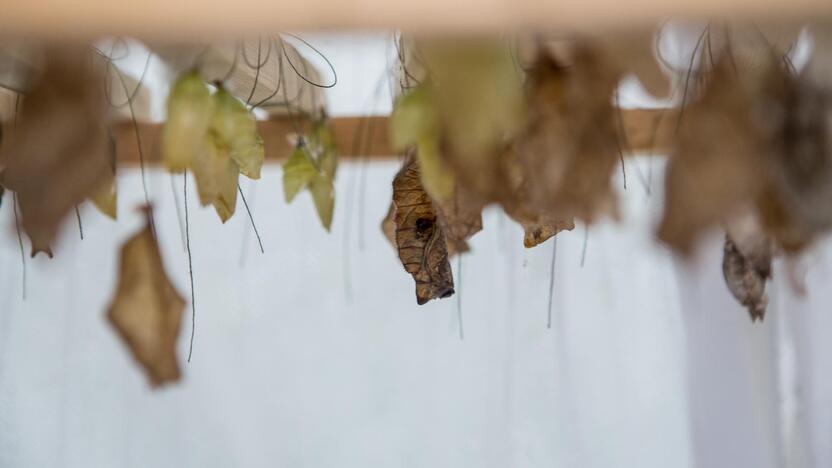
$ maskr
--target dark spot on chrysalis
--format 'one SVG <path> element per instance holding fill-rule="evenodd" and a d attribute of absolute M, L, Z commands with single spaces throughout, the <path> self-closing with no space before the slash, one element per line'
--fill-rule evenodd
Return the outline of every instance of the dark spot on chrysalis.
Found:
<path fill-rule="evenodd" d="M 434 226 L 434 221 L 429 218 L 418 218 L 415 223 L 416 235 L 419 238 L 425 237 Z"/>

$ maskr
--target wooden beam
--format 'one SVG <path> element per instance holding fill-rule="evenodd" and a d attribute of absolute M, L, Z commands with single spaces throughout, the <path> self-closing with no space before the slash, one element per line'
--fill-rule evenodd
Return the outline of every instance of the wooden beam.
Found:
<path fill-rule="evenodd" d="M 554 28 L 576 30 L 622 27 L 657 23 L 668 17 L 687 17 L 767 20 L 817 19 L 832 14 L 832 3 L 828 0 L 679 0 L 675 1 L 659 0 L 458 0 L 451 2 L 443 0 L 396 1 L 384 0 L 236 0 L 232 2 L 206 2 L 202 0 L 134 0 L 129 2 L 108 0 L 3 1 L 0 28 L 4 34 L 58 39 L 99 37 L 103 35 L 124 35 L 175 41 L 271 33 L 278 30 L 306 29 L 395 28 L 415 32 L 447 34 L 497 32 L 512 29 L 550 31 Z"/>
<path fill-rule="evenodd" d="M 385 116 L 345 117 L 331 119 L 334 136 L 340 157 L 347 159 L 367 158 L 372 159 L 393 159 L 396 155 L 389 138 L 389 118 Z M 626 137 L 625 150 L 630 152 L 664 154 L 672 147 L 672 138 L 676 117 L 675 110 L 647 109 L 621 110 Z M 116 125 L 114 132 L 119 163 L 123 165 L 137 165 L 141 156 L 146 164 L 159 164 L 161 160 L 161 124 L 151 123 L 138 123 L 139 137 L 138 141 L 133 126 L 129 121 Z M 267 161 L 278 161 L 287 158 L 292 150 L 291 140 L 292 136 L 308 127 L 308 122 L 280 116 L 266 121 L 258 121 L 258 129 L 264 140 Z M 140 157 L 138 142 L 140 140 L 142 152 Z"/>
<path fill-rule="evenodd" d="M 377 158 L 392 158 L 395 154 L 389 140 L 389 118 L 385 116 L 373 116 L 371 117 L 348 117 L 331 119 L 333 133 L 341 157 L 350 158 L 362 157 Z M 114 127 L 114 136 L 116 143 L 117 159 L 121 165 L 137 165 L 143 159 L 146 164 L 158 164 L 162 161 L 161 148 L 162 123 L 138 123 L 138 140 L 132 122 L 121 122 Z M 293 148 L 291 142 L 298 131 L 305 131 L 309 125 L 308 120 L 294 119 L 284 116 L 277 116 L 265 121 L 258 121 L 258 130 L 264 142 L 267 161 L 278 161 L 288 158 Z M 139 149 L 141 143 L 141 155 Z"/>

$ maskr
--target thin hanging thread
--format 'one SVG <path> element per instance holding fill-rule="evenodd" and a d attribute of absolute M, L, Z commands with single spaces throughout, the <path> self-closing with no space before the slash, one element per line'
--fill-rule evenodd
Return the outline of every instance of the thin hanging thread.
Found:
<path fill-rule="evenodd" d="M 618 152 L 623 181 L 623 186 L 624 190 L 627 190 L 627 179 L 624 159 L 622 145 L 620 139 L 627 137 L 624 133 L 623 124 L 620 131 L 622 135 L 616 139 L 616 147 Z M 618 101 L 618 90 L 616 89 L 614 94 L 615 94 L 616 107 L 618 107 L 620 113 L 620 109 Z"/>
<path fill-rule="evenodd" d="M 356 194 L 356 171 L 352 170 L 348 179 L 346 192 L 345 219 L 343 242 L 344 254 L 343 269 L 345 293 L 345 299 L 348 304 L 351 304 L 353 296 L 351 274 L 351 250 L 350 246 L 353 208 Z M 357 155 L 362 153 L 362 148 L 366 148 L 364 151 L 369 152 L 372 148 L 372 140 L 366 139 L 367 147 L 364 147 L 366 135 L 365 129 L 370 118 L 361 118 L 358 123 L 355 131 L 353 135 L 352 148 L 352 154 Z M 376 85 L 376 89 L 371 97 L 371 114 L 375 109 L 375 104 L 381 89 L 386 73 L 382 73 Z M 359 174 L 363 173 L 360 165 L 359 170 Z"/>
<path fill-rule="evenodd" d="M 623 112 L 621 108 L 619 90 L 617 87 L 614 92 L 616 120 L 620 137 L 618 141 L 618 148 L 622 171 L 624 189 L 627 190 L 627 181 L 624 163 L 623 152 L 630 154 L 633 153 L 626 131 L 624 123 Z M 644 189 L 649 196 L 650 190 L 647 181 L 638 164 L 633 163 L 633 167 L 635 168 L 636 174 Z"/>
<path fill-rule="evenodd" d="M 333 75 L 333 81 L 329 84 L 321 84 L 312 81 L 299 71 L 295 65 L 286 53 L 285 48 L 285 44 L 281 43 L 285 57 L 291 68 L 292 68 L 299 78 L 311 85 L 320 88 L 331 88 L 338 84 L 338 76 L 334 67 L 328 57 L 315 47 L 302 38 L 296 35 L 288 33 L 282 33 L 285 35 L 293 38 L 301 42 L 308 47 L 323 59 L 332 73 Z M 304 67 L 306 69 L 305 64 Z"/>
<path fill-rule="evenodd" d="M 25 253 L 18 215 L 18 207 L 17 193 L 13 191 L 13 209 L 15 221 L 15 227 L 19 245 L 22 269 L 22 298 L 25 302 L 26 298 L 27 271 Z"/>
<path fill-rule="evenodd" d="M 274 90 L 268 95 L 250 107 L 253 109 L 260 107 L 277 95 L 281 88 L 283 81 L 283 55 L 278 53 L 277 58 L 276 68 L 278 77 L 278 81 Z M 278 47 L 276 39 L 271 36 L 272 46 L 276 51 Z"/>
<path fill-rule="evenodd" d="M 129 92 L 123 75 L 117 67 L 113 65 L 112 69 L 116 74 L 127 98 L 126 103 L 119 105 L 114 105 L 110 99 L 111 106 L 116 107 L 120 107 L 126 104 L 130 112 L 132 126 L 135 133 L 140 165 L 141 179 L 144 197 L 146 205 L 150 205 L 149 195 L 146 178 L 145 158 L 138 124 L 135 114 L 133 103 L 134 98 L 141 86 L 153 55 L 153 52 L 148 52 L 144 70 L 141 77 L 132 93 Z M 149 218 L 151 229 L 154 237 L 156 237 L 155 219 L 152 211 L 149 211 Z M 102 53 L 107 59 L 109 68 L 113 61 L 112 57 Z"/>
<path fill-rule="evenodd" d="M 653 126 L 651 130 L 650 139 L 648 145 L 648 157 L 647 190 L 648 196 L 652 195 L 653 157 L 655 150 L 655 143 L 660 125 L 665 115 L 665 109 L 660 109 L 653 122 Z"/>
<path fill-rule="evenodd" d="M 254 81 L 247 99 L 246 100 L 246 105 L 249 106 L 259 83 L 260 73 L 262 68 L 269 59 L 271 52 L 272 44 L 270 40 L 268 43 L 268 50 L 266 58 L 261 62 L 262 48 L 262 39 L 258 37 L 258 42 L 257 63 L 255 67 L 251 65 L 248 60 L 246 49 L 243 47 L 243 56 L 244 60 L 249 67 L 255 70 L 255 74 Z"/>
<path fill-rule="evenodd" d="M 245 196 L 239 184 L 239 182 L 237 187 L 247 213 L 250 221 L 250 224 L 256 236 L 261 253 L 264 253 L 264 250 L 260 234 L 257 227 Z"/>
<path fill-rule="evenodd" d="M 245 103 L 252 110 L 263 101 L 258 102 L 255 106 L 251 106 L 251 102 L 259 83 L 261 69 L 267 64 L 271 56 L 273 45 L 271 38 L 267 43 L 268 47 L 265 58 L 262 58 L 262 38 L 258 38 L 257 63 L 253 64 L 249 61 L 247 52 L 244 45 L 239 45 L 235 52 L 235 65 L 237 60 L 237 52 L 241 47 L 243 59 L 247 66 L 255 70 L 255 75 L 253 83 Z M 238 192 L 243 202 L 251 226 L 255 233 L 261 253 L 264 253 L 264 250 L 261 237 L 258 230 L 250 208 L 245 195 L 242 190 L 239 182 L 237 185 Z M 267 99 L 276 94 L 279 88 L 282 80 L 282 76 L 280 76 L 276 89 Z M 226 78 L 230 78 L 233 68 L 232 68 Z M 241 256 L 241 264 L 244 257 Z"/>
<path fill-rule="evenodd" d="M 365 233 L 364 229 L 366 190 L 367 167 L 370 153 L 373 147 L 375 131 L 375 120 L 369 117 L 360 121 L 356 132 L 358 136 L 354 143 L 354 154 L 362 154 L 359 165 L 358 200 L 358 220 L 357 224 L 358 244 L 359 251 L 363 251 L 365 244 Z M 383 88 L 382 87 L 385 81 L 386 73 L 382 73 L 377 82 L 373 93 L 371 97 L 371 104 L 370 115 L 375 112 L 378 98 Z"/>
<path fill-rule="evenodd" d="M 457 293 L 457 315 L 458 321 L 459 337 L 460 341 L 464 341 L 463 313 L 462 315 L 462 296 L 461 292 L 462 278 L 462 254 L 458 252 L 457 257 L 457 275 L 458 277 L 456 295 Z"/>
<path fill-rule="evenodd" d="M 174 200 L 176 214 L 179 227 L 180 235 L 183 251 L 186 250 L 185 228 L 184 223 L 184 219 L 180 202 L 178 190 L 175 183 L 175 175 L 171 172 L 170 177 L 171 193 L 172 193 Z"/>
<path fill-rule="evenodd" d="M 347 183 L 345 209 L 344 208 L 345 217 L 344 232 L 342 240 L 343 246 L 343 253 L 342 271 L 344 279 L 344 288 L 345 300 L 348 305 L 352 303 L 352 295 L 353 297 L 351 274 L 351 254 L 350 237 L 352 222 L 352 216 L 355 193 L 356 172 L 353 168 L 350 173 Z M 353 154 L 355 154 L 360 150 L 363 133 L 363 129 L 366 119 L 361 119 L 358 123 L 353 141 Z"/>
<path fill-rule="evenodd" d="M 21 259 L 22 271 L 22 298 L 24 302 L 26 299 L 27 271 L 26 264 L 26 259 L 18 213 L 18 200 L 17 193 L 13 191 L 13 210 L 15 221 L 15 227 L 18 240 Z M 21 93 L 17 93 L 15 99 L 13 124 L 16 128 Z"/>
<path fill-rule="evenodd" d="M 77 221 L 77 223 L 81 240 L 84 240 L 84 234 L 82 222 L 80 213 L 79 209 L 77 205 L 75 205 L 74 209 Z"/>
<path fill-rule="evenodd" d="M 689 65 L 684 83 L 682 99 L 676 124 L 675 133 L 678 133 L 680 126 L 681 128 L 682 121 L 687 99 L 689 84 L 697 54 L 705 37 L 709 34 L 710 26 L 709 24 L 700 35 L 691 54 Z"/>
<path fill-rule="evenodd" d="M 583 268 L 585 263 L 587 249 L 588 243 L 589 227 L 588 223 L 585 227 L 584 235 L 583 244 L 580 263 L 580 267 Z"/>
<path fill-rule="evenodd" d="M 555 271 L 557 248 L 557 237 L 553 236 L 552 251 L 550 267 L 550 280 L 548 297 L 547 318 L 547 329 L 551 329 L 552 323 L 552 313 L 553 297 L 554 289 Z"/>
<path fill-rule="evenodd" d="M 189 216 L 187 196 L 187 171 L 185 171 L 183 175 L 183 195 L 184 199 L 186 246 L 188 261 L 191 299 L 192 319 L 192 327 L 187 362 L 191 361 L 193 349 L 195 333 L 195 314 L 196 316 L 195 306 L 194 279 L 192 261 L 192 255 L 190 246 L 189 227 Z"/>
<path fill-rule="evenodd" d="M 366 141 L 366 147 L 363 153 L 365 153 L 362 157 L 360 167 L 359 179 L 358 208 L 358 243 L 360 252 L 364 250 L 365 240 L 364 221 L 365 217 L 367 178 L 367 168 L 369 160 L 368 154 L 371 152 L 373 142 L 375 126 L 375 120 L 370 120 L 367 126 Z"/>

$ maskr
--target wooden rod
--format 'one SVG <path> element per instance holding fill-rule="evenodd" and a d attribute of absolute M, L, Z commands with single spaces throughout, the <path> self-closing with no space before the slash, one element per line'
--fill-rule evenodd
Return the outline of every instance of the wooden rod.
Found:
<path fill-rule="evenodd" d="M 366 117 L 343 117 L 330 119 L 340 158 L 349 159 L 367 158 L 372 159 L 393 159 L 396 155 L 389 138 L 389 116 L 370 116 Z M 672 138 L 676 115 L 675 110 L 659 109 L 634 109 L 621 111 L 626 137 L 625 148 L 627 152 L 664 154 L 672 147 Z M 139 137 L 137 141 L 133 123 L 123 122 L 115 125 L 114 132 L 119 165 L 138 165 L 142 157 L 146 164 L 154 165 L 161 163 L 161 123 L 138 123 Z M 281 116 L 258 122 L 258 129 L 264 141 L 266 159 L 273 162 L 287 158 L 293 149 L 291 142 L 298 131 L 305 131 L 309 122 Z M 141 156 L 139 150 L 139 140 L 141 144 Z"/>
<path fill-rule="evenodd" d="M 3 1 L 0 28 L 4 34 L 57 39 L 99 37 L 103 35 L 125 35 L 178 42 L 202 38 L 274 33 L 281 30 L 361 29 L 378 28 L 437 34 L 492 33 L 508 30 L 549 31 L 556 29 L 583 30 L 655 24 L 669 17 L 768 20 L 816 19 L 832 14 L 832 3 L 828 0 L 627 0 L 458 0 L 451 2 L 440 0 L 401 1 L 379 0 L 236 0 L 232 2 L 206 2 L 202 0 L 139 0 L 125 1 L 103 0 L 52 0 L 18 1 Z"/>

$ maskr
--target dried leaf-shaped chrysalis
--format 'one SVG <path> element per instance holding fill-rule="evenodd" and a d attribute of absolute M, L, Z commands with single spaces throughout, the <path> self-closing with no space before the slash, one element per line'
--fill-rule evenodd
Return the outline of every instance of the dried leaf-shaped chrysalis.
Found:
<path fill-rule="evenodd" d="M 238 166 L 242 174 L 252 179 L 259 179 L 262 165 L 264 160 L 264 149 L 263 142 L 257 131 L 255 118 L 242 102 L 220 86 L 214 96 L 214 110 L 210 126 L 210 130 L 216 134 L 217 139 L 227 146 L 231 158 Z"/>
<path fill-rule="evenodd" d="M 418 163 L 412 159 L 398 173 L 393 182 L 393 200 L 395 207 L 396 244 L 400 259 L 406 271 L 412 275 L 416 284 L 417 303 L 421 305 L 432 299 L 450 297 L 454 292 L 453 281 L 444 234 L 438 224 L 435 210 L 431 201 L 421 184 Z"/>
<path fill-rule="evenodd" d="M 323 226 L 326 230 L 330 229 L 333 215 L 335 200 L 334 180 L 337 170 L 338 157 L 334 139 L 324 120 L 322 119 L 314 123 L 306 142 L 310 152 L 316 156 L 318 173 L 308 186 L 319 217 Z"/>
<path fill-rule="evenodd" d="M 323 175 L 318 174 L 309 185 L 309 190 L 312 196 L 315 207 L 320 220 L 323 226 L 326 230 L 330 230 L 333 215 L 334 205 L 334 188 L 332 180 Z"/>
<path fill-rule="evenodd" d="M 446 199 L 450 197 L 454 186 L 454 177 L 449 167 L 441 161 L 439 150 L 440 127 L 435 94 L 430 84 L 424 83 L 415 87 L 399 97 L 396 101 L 391 121 L 392 138 L 395 150 L 404 151 L 415 145 L 417 155 L 419 162 L 423 186 L 428 194 L 435 199 Z"/>
<path fill-rule="evenodd" d="M 104 185 L 111 175 L 106 116 L 107 105 L 103 92 L 103 77 L 90 66 L 88 48 L 70 49 L 48 49 L 45 58 L 45 68 L 23 100 L 16 126 L 5 138 L 1 156 L 5 166 L 1 182 L 7 189 L 17 192 L 23 227 L 33 244 L 33 254 L 38 251 L 47 251 L 55 236 L 61 222 L 74 207 L 91 196 Z"/>
<path fill-rule="evenodd" d="M 510 211 L 506 213 L 524 228 L 524 247 L 529 248 L 537 246 L 562 231 L 570 231 L 575 228 L 574 220 L 570 219 L 560 219 L 545 215 L 541 215 L 533 216 L 514 211 Z"/>
<path fill-rule="evenodd" d="M 529 75 L 527 95 L 529 111 L 528 126 L 515 138 L 516 163 L 526 185 L 525 202 L 537 213 L 557 213 L 557 218 L 568 219 L 575 217 L 591 222 L 601 215 L 617 215 L 616 199 L 611 183 L 611 176 L 620 163 L 620 153 L 612 103 L 613 91 L 618 82 L 618 72 L 596 52 L 583 46 L 577 46 L 574 53 L 574 62 L 568 67 L 564 67 L 548 54 L 542 53 Z"/>
<path fill-rule="evenodd" d="M 311 140 L 312 144 L 308 145 L 303 141 L 297 146 L 283 167 L 283 178 L 284 194 L 287 202 L 291 202 L 300 191 L 308 189 L 312 197 L 318 215 L 324 228 L 329 230 L 331 225 L 334 207 L 334 177 L 337 165 L 337 155 L 332 144 L 321 145 L 318 141 L 319 136 Z M 317 160 L 313 157 L 313 150 L 316 154 Z"/>
<path fill-rule="evenodd" d="M 288 159 L 283 165 L 283 185 L 285 198 L 288 203 L 292 202 L 296 195 L 308 186 L 317 175 L 317 169 L 305 149 L 301 146 L 297 146 Z"/>
<path fill-rule="evenodd" d="M 659 238 L 677 250 L 685 253 L 690 251 L 697 237 L 705 230 L 731 218 L 759 197 L 770 183 L 765 168 L 765 152 L 769 151 L 770 138 L 777 127 L 776 120 L 786 117 L 781 113 L 773 113 L 760 107 L 763 102 L 768 106 L 780 101 L 779 92 L 768 88 L 767 83 L 771 75 L 783 76 L 778 64 L 760 68 L 750 68 L 737 75 L 728 61 L 718 63 L 712 81 L 699 101 L 686 108 L 683 123 L 678 132 L 674 153 L 667 166 L 665 180 L 665 202 L 664 213 L 658 232 Z M 758 114 L 753 109 L 763 111 Z"/>
<path fill-rule="evenodd" d="M 191 166 L 193 172 L 200 204 L 204 206 L 213 204 L 223 193 L 227 195 L 228 185 L 232 168 L 236 169 L 237 165 L 228 154 L 228 147 L 219 140 L 213 132 L 209 132 L 205 138 L 204 150 L 198 153 Z M 238 180 L 235 175 L 234 181 Z M 227 197 L 226 201 L 231 201 Z"/>
<path fill-rule="evenodd" d="M 531 205 L 528 192 L 535 189 L 529 186 L 521 169 L 517 164 L 514 152 L 510 149 L 504 153 L 503 158 L 507 173 L 507 179 L 510 185 L 510 191 L 508 196 L 502 200 L 502 205 L 507 215 L 522 226 L 524 230 L 524 247 L 529 248 L 537 246 L 562 231 L 575 229 L 574 217 L 556 215 L 553 210 L 543 210 Z"/>
<path fill-rule="evenodd" d="M 217 197 L 212 203 L 223 224 L 234 215 L 236 207 L 238 188 L 239 169 L 234 161 L 229 159 L 225 165 L 224 171 L 218 174 L 218 179 L 217 179 L 219 191 Z"/>
<path fill-rule="evenodd" d="M 711 225 L 730 219 L 738 209 L 753 204 L 766 232 L 787 252 L 798 251 L 832 227 L 832 215 L 828 209 L 832 199 L 832 139 L 830 135 L 829 117 L 832 113 L 832 93 L 823 89 L 807 75 L 793 76 L 786 63 L 773 53 L 774 47 L 763 40 L 765 53 L 758 53 L 760 32 L 750 35 L 742 53 L 731 54 L 717 65 L 712 82 L 701 100 L 688 108 L 677 138 L 676 151 L 667 168 L 665 213 L 659 232 L 660 237 L 675 248 L 686 252 L 697 234 Z"/>
<path fill-rule="evenodd" d="M 117 291 L 108 311 L 108 318 L 148 377 L 151 386 L 157 386 L 176 381 L 181 377 L 176 352 L 176 343 L 179 332 L 185 302 L 166 276 L 156 240 L 148 222 L 142 230 L 127 241 L 122 247 Z"/>
<path fill-rule="evenodd" d="M 310 153 L 316 156 L 320 173 L 331 181 L 334 181 L 337 172 L 338 160 L 338 156 L 337 149 L 334 138 L 328 125 L 325 119 L 322 118 L 315 121 L 310 131 L 309 136 L 305 140 L 306 145 Z"/>
<path fill-rule="evenodd" d="M 167 119 L 163 127 L 162 144 L 162 152 L 165 165 L 170 171 L 181 172 L 190 167 L 204 147 L 205 139 L 213 114 L 214 101 L 207 86 L 197 71 L 191 71 L 180 76 L 174 84 L 168 97 L 167 106 Z"/>
<path fill-rule="evenodd" d="M 742 252 L 732 240 L 730 235 L 726 235 L 724 247 L 723 272 L 727 287 L 738 301 L 747 308 L 753 321 L 763 320 L 767 303 L 767 298 L 765 294 L 765 284 L 771 273 L 771 258 L 772 254 L 770 243 L 762 244 L 757 248 L 746 253 Z"/>

